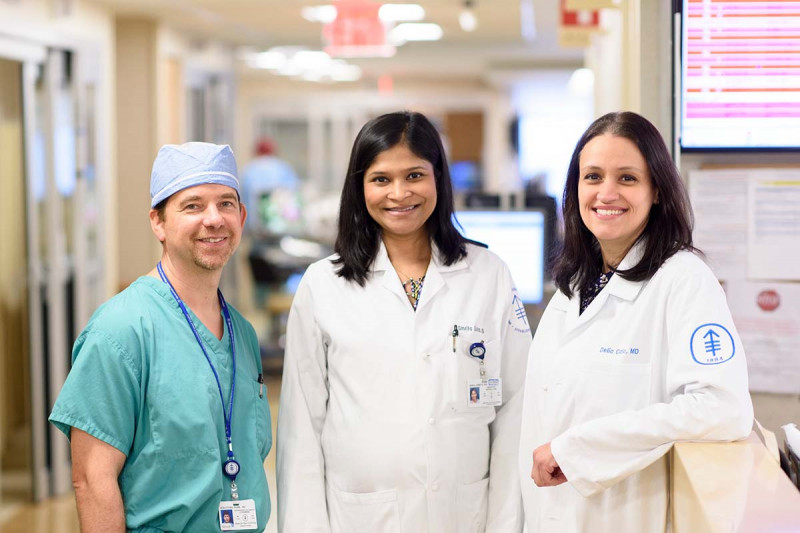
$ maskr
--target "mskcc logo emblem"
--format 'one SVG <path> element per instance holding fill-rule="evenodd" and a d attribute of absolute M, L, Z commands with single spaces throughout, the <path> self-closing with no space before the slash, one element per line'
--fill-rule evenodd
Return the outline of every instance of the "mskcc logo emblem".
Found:
<path fill-rule="evenodd" d="M 702 325 L 695 329 L 690 340 L 690 349 L 693 359 L 698 363 L 704 365 L 711 365 L 723 363 L 731 359 L 735 353 L 735 344 L 732 336 L 728 330 L 723 326 L 715 323 L 710 323 Z"/>

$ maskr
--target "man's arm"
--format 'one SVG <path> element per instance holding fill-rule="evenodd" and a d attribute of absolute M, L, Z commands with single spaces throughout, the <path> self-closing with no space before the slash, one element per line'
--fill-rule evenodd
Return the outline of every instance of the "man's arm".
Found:
<path fill-rule="evenodd" d="M 107 532 L 125 532 L 125 516 L 122 498 L 118 482 L 118 478 L 126 459 L 124 454 L 112 446 L 74 427 L 71 430 L 72 478 L 82 533 Z"/>

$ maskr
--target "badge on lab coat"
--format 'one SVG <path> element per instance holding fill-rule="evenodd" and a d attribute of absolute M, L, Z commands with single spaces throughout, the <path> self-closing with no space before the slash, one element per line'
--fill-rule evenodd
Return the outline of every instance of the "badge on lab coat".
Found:
<path fill-rule="evenodd" d="M 490 378 L 486 380 L 477 379 L 473 380 L 468 380 L 467 385 L 468 403 L 469 407 L 498 406 L 502 404 L 502 378 Z"/>

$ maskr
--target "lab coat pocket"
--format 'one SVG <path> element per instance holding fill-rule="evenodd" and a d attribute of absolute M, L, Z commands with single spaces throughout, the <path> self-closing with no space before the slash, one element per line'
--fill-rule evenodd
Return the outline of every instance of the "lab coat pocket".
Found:
<path fill-rule="evenodd" d="M 488 507 L 488 490 L 489 478 L 487 477 L 477 482 L 465 485 L 459 485 L 457 488 L 457 531 L 460 533 L 483 533 L 486 527 Z"/>
<path fill-rule="evenodd" d="M 352 493 L 339 490 L 329 485 L 328 496 L 329 513 L 332 533 L 398 533 L 402 531 L 400 521 L 396 490 L 391 489 L 367 493 Z"/>
<path fill-rule="evenodd" d="M 578 371 L 578 400 L 576 404 L 576 415 L 576 420 L 585 421 L 629 410 L 637 410 L 645 407 L 650 404 L 651 381 L 651 363 L 599 363 L 595 362 Z"/>

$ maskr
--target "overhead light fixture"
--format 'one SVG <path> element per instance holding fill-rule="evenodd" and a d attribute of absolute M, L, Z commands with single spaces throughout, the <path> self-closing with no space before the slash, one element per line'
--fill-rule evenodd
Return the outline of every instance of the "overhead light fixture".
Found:
<path fill-rule="evenodd" d="M 313 50 L 300 50 L 293 56 L 292 61 L 294 63 L 303 70 L 310 70 L 320 68 L 328 65 L 331 61 L 331 57 L 323 51 Z"/>
<path fill-rule="evenodd" d="M 337 10 L 335 6 L 331 5 L 322 5 L 318 6 L 307 6 L 302 8 L 301 15 L 305 20 L 312 22 L 319 22 L 325 24 L 333 22 L 336 18 L 337 14 Z"/>
<path fill-rule="evenodd" d="M 362 75 L 362 70 L 359 66 L 346 63 L 345 61 L 340 63 L 334 63 L 329 75 L 332 81 L 356 81 L 360 79 Z"/>
<path fill-rule="evenodd" d="M 464 0 L 464 6 L 458 17 L 461 29 L 466 32 L 473 32 L 477 27 L 477 20 L 474 11 L 474 0 Z"/>
<path fill-rule="evenodd" d="M 416 22 L 424 19 L 425 15 L 425 11 L 423 7 L 417 4 L 383 4 L 379 10 L 379 18 L 385 23 L 408 22 Z"/>
<path fill-rule="evenodd" d="M 380 6 L 378 14 L 381 20 L 386 23 L 407 22 L 414 22 L 423 20 L 425 16 L 425 11 L 423 7 L 418 4 L 392 4 L 388 3 Z M 337 8 L 333 5 L 321 5 L 317 6 L 306 6 L 301 9 L 301 16 L 306 20 L 325 24 L 333 22 L 337 16 Z"/>
<path fill-rule="evenodd" d="M 530 42 L 534 41 L 536 37 L 535 12 L 533 0 L 520 0 L 520 29 L 522 37 L 526 42 Z"/>
<path fill-rule="evenodd" d="M 245 59 L 250 68 L 265 69 L 279 75 L 317 82 L 354 81 L 360 79 L 362 72 L 360 67 L 350 64 L 343 60 L 331 58 L 326 52 L 318 50 L 309 50 L 303 47 L 289 46 L 275 47 L 265 52 L 251 54 Z"/>
<path fill-rule="evenodd" d="M 413 41 L 432 41 L 441 40 L 443 33 L 442 29 L 438 24 L 432 23 L 403 23 L 398 25 L 390 31 L 389 37 L 391 42 L 397 46 L 399 46 L 406 42 Z"/>

